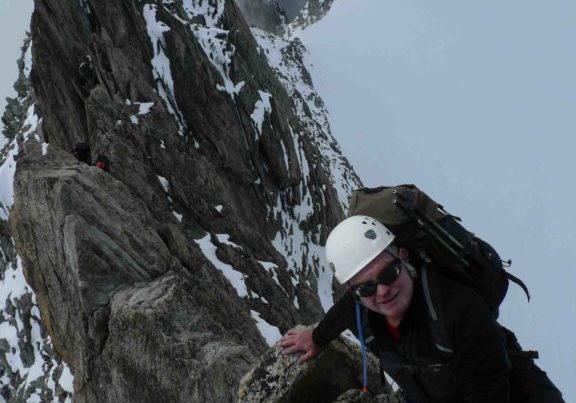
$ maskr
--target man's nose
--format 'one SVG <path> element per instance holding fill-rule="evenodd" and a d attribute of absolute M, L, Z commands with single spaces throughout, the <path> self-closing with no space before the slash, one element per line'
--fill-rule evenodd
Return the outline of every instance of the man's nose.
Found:
<path fill-rule="evenodd" d="M 386 296 L 390 291 L 390 286 L 385 285 L 381 283 L 380 282 L 377 286 L 377 290 L 376 291 L 377 297 L 384 296 Z"/>

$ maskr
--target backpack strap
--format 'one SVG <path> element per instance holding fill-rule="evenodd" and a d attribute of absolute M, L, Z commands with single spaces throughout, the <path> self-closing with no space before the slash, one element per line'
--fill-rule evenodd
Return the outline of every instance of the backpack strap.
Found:
<path fill-rule="evenodd" d="M 436 309 L 438 292 L 436 282 L 430 280 L 430 273 L 428 270 L 428 266 L 430 260 L 423 251 L 420 251 L 420 256 L 423 262 L 421 269 L 421 283 L 432 335 L 433 341 L 437 349 L 442 353 L 450 356 L 454 354 L 454 351 L 448 337 L 440 312 Z"/>
<path fill-rule="evenodd" d="M 505 272 L 506 276 L 508 280 L 513 282 L 522 288 L 526 295 L 529 303 L 531 297 L 529 291 L 527 287 L 523 281 L 519 278 L 515 276 L 508 272 Z"/>
<path fill-rule="evenodd" d="M 437 308 L 436 310 L 438 290 L 432 274 L 428 269 L 429 260 L 422 251 L 420 254 L 424 263 L 421 268 L 421 282 L 434 344 L 441 353 L 451 356 L 454 352 L 445 329 L 445 325 Z M 538 351 L 524 350 L 517 344 L 515 336 L 512 337 L 515 344 L 508 342 L 506 344 L 514 345 L 514 349 L 507 345 L 507 351 L 510 358 L 539 359 Z M 529 299 L 529 293 L 523 282 L 507 272 L 507 276 L 514 277 L 509 279 L 521 286 L 525 291 Z M 507 339 L 510 338 L 510 330 L 504 328 Z"/>

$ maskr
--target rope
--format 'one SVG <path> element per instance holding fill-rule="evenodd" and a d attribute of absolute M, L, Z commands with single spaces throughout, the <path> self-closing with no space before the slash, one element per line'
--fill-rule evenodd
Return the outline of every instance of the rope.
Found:
<path fill-rule="evenodd" d="M 356 301 L 356 314 L 358 333 L 361 345 L 362 360 L 363 372 L 363 385 L 362 389 L 364 392 L 368 392 L 367 383 L 368 385 L 367 364 L 367 358 L 363 332 L 361 316 L 361 305 Z"/>

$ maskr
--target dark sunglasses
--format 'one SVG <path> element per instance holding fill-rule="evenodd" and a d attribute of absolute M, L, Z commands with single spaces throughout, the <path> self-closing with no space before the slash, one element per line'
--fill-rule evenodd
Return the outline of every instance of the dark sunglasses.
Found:
<path fill-rule="evenodd" d="M 402 263 L 401 259 L 395 259 L 392 263 L 381 272 L 376 281 L 372 281 L 356 285 L 351 287 L 352 291 L 356 293 L 359 297 L 369 297 L 375 294 L 377 290 L 378 285 L 381 284 L 389 286 L 397 280 L 401 272 L 402 267 Z"/>

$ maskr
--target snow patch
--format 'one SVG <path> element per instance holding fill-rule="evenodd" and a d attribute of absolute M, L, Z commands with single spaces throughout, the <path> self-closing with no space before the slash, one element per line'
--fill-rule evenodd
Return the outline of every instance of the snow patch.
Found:
<path fill-rule="evenodd" d="M 268 93 L 263 91 L 259 91 L 260 96 L 260 100 L 256 101 L 254 112 L 250 115 L 257 129 L 256 136 L 257 140 L 262 133 L 262 127 L 266 114 L 271 114 L 272 110 L 270 100 L 272 97 L 272 95 Z"/>
<path fill-rule="evenodd" d="M 271 325 L 263 319 L 259 313 L 251 309 L 251 314 L 252 318 L 256 321 L 257 327 L 263 337 L 267 343 L 270 347 L 274 346 L 276 343 L 282 336 L 278 328 L 278 327 Z"/>
<path fill-rule="evenodd" d="M 26 118 L 22 126 L 24 130 L 22 135 L 25 141 L 32 137 L 36 138 L 38 142 L 42 142 L 36 132 L 37 127 L 41 120 L 34 112 L 34 105 L 32 105 L 28 108 Z"/>
<path fill-rule="evenodd" d="M 219 0 L 215 1 L 199 0 L 183 0 L 183 6 L 189 17 L 200 16 L 204 17 L 208 26 L 214 26 L 220 23 L 221 18 L 224 14 L 224 10 L 225 2 Z"/>
<path fill-rule="evenodd" d="M 146 102 L 138 103 L 139 102 L 135 103 L 139 105 L 139 108 L 138 115 L 144 115 L 149 113 L 151 109 L 154 105 L 154 102 Z"/>
<path fill-rule="evenodd" d="M 210 234 L 208 234 L 203 238 L 195 241 L 199 246 L 205 256 L 216 268 L 222 272 L 224 276 L 228 279 L 232 286 L 236 289 L 238 296 L 242 298 L 248 296 L 248 290 L 245 281 L 245 274 L 235 270 L 231 265 L 224 263 L 218 259 L 216 253 L 217 247 L 213 245 L 210 238 Z"/>
<path fill-rule="evenodd" d="M 275 282 L 280 288 L 281 289 L 285 291 L 280 282 L 279 281 L 277 273 L 275 269 L 279 268 L 276 264 L 269 262 L 261 261 L 257 261 L 263 268 L 271 274 L 273 279 Z"/>
<path fill-rule="evenodd" d="M 172 213 L 178 221 L 179 222 L 181 223 L 182 222 L 182 218 L 183 218 L 182 214 L 180 214 L 174 211 L 172 211 Z"/>
<path fill-rule="evenodd" d="M 163 188 L 166 193 L 170 193 L 169 192 L 170 187 L 169 182 L 166 178 L 159 175 L 157 177 Z"/>
<path fill-rule="evenodd" d="M 8 153 L 4 162 L 0 167 L 0 219 L 7 221 L 8 219 L 9 212 L 14 203 L 14 193 L 13 184 L 16 166 L 15 158 L 18 154 L 18 143 L 14 140 L 10 146 L 8 146 L 13 148 Z"/>
<path fill-rule="evenodd" d="M 218 205 L 214 207 L 219 213 L 221 213 L 223 209 L 223 206 L 222 205 Z"/>
<path fill-rule="evenodd" d="M 28 47 L 24 56 L 24 67 L 23 71 L 25 76 L 29 78 L 30 74 L 32 67 L 32 45 L 33 41 L 30 41 Z"/>
<path fill-rule="evenodd" d="M 230 241 L 230 235 L 226 234 L 216 234 L 216 236 L 218 240 L 220 243 L 232 246 L 235 248 L 239 249 L 243 249 L 241 246 L 235 243 Z"/>
<path fill-rule="evenodd" d="M 177 106 L 174 96 L 174 82 L 171 74 L 170 61 L 165 51 L 164 33 L 170 30 L 170 27 L 156 18 L 157 6 L 153 4 L 145 4 L 143 10 L 147 31 L 153 47 L 152 69 L 155 83 L 157 83 L 157 91 L 164 101 L 168 110 L 175 118 L 179 127 L 179 133 L 182 135 L 184 131 L 183 121 L 183 117 Z"/>
<path fill-rule="evenodd" d="M 228 37 L 229 31 L 216 27 L 205 27 L 196 25 L 192 30 L 208 58 L 219 73 L 222 79 L 224 84 L 217 84 L 217 90 L 228 92 L 233 99 L 240 91 L 244 85 L 244 81 L 234 84 L 230 76 L 230 67 L 235 50 L 235 46 L 231 44 Z"/>
<path fill-rule="evenodd" d="M 235 52 L 235 46 L 229 41 L 229 31 L 225 30 L 221 21 L 224 11 L 225 2 L 220 0 L 214 2 L 187 0 L 183 0 L 183 5 L 187 15 L 188 21 L 180 20 L 183 24 L 187 25 L 191 32 L 195 35 L 208 58 L 219 73 L 223 81 L 223 84 L 218 84 L 216 89 L 227 92 L 234 99 L 244 86 L 244 81 L 235 84 L 230 75 L 232 59 Z M 191 23 L 195 17 L 200 15 L 203 16 L 206 24 L 205 26 L 197 23 Z"/>

